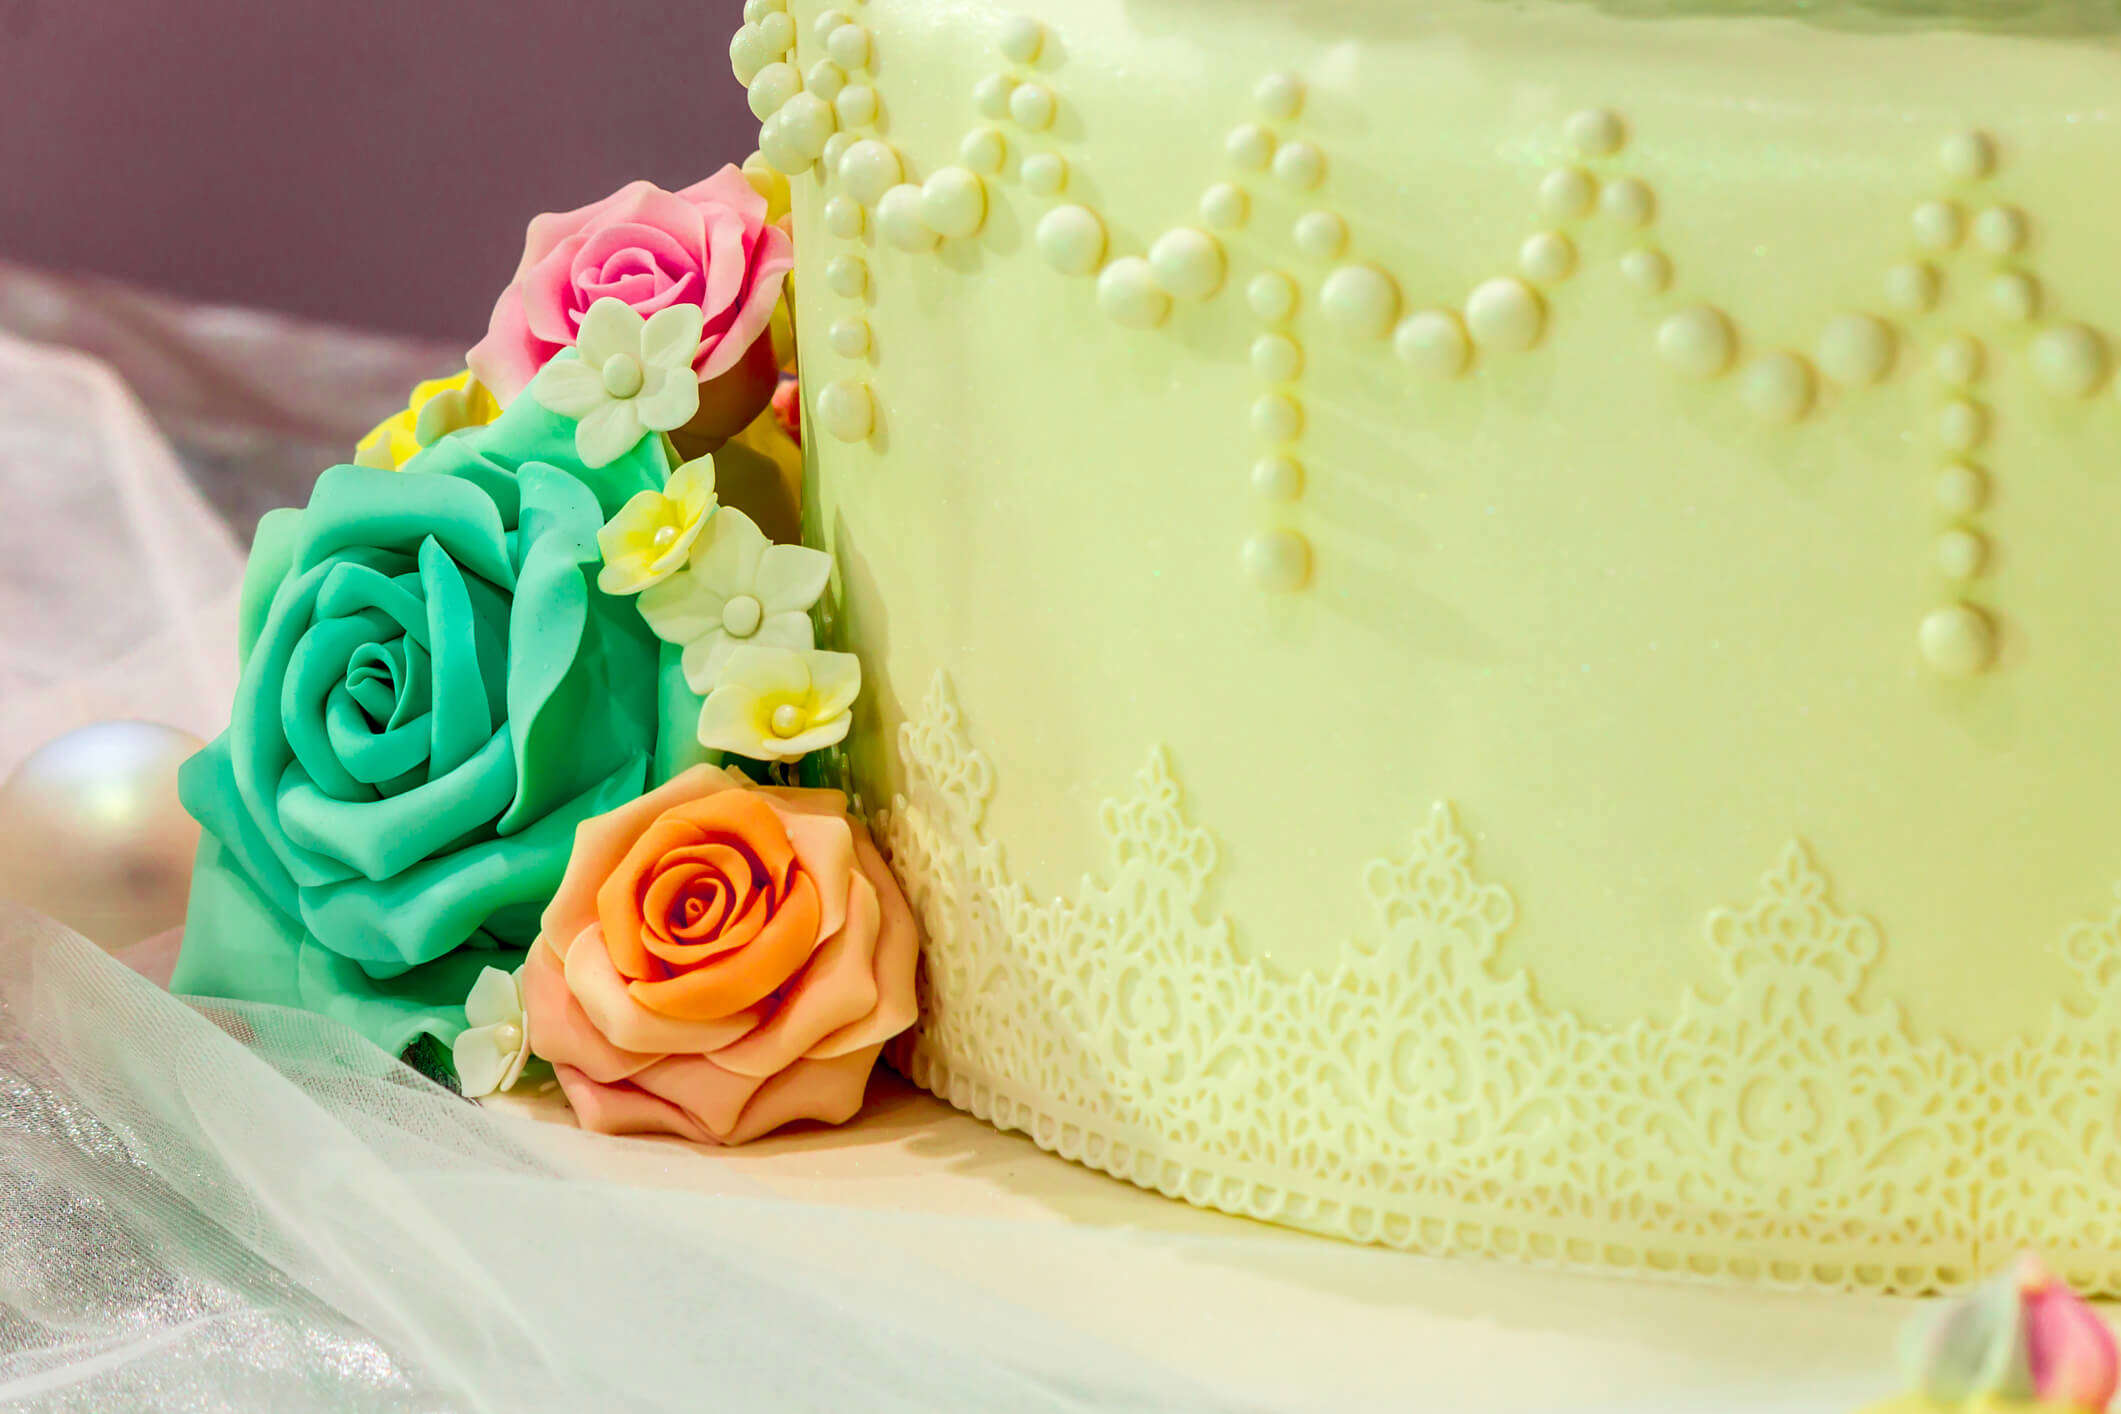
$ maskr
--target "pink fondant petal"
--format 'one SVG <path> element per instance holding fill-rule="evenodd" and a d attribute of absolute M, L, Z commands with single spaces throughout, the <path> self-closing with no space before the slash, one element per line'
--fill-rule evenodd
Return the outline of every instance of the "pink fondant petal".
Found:
<path fill-rule="evenodd" d="M 490 317 L 489 330 L 467 354 L 466 363 L 476 379 L 489 389 L 503 406 L 512 403 L 559 347 L 536 339 L 527 326 L 520 292 L 513 284 L 502 292 Z"/>
<path fill-rule="evenodd" d="M 808 1056 L 820 1059 L 851 1053 L 856 1048 L 878 1045 L 905 1030 L 916 1019 L 915 973 L 919 942 L 917 926 L 909 904 L 865 829 L 855 832 L 856 855 L 863 874 L 872 884 L 882 913 L 873 963 L 878 1002 L 870 1013 L 811 1046 Z"/>
<path fill-rule="evenodd" d="M 705 212 L 706 284 L 701 301 L 710 330 L 718 332 L 728 326 L 725 314 L 740 305 L 745 289 L 749 266 L 746 222 L 735 212 L 720 207 Z"/>
<path fill-rule="evenodd" d="M 655 1063 L 661 1056 L 626 1052 L 614 1047 L 595 1027 L 572 994 L 556 954 L 542 941 L 534 945 L 524 965 L 522 979 L 527 1027 L 533 1052 L 547 1061 L 576 1068 L 599 1083 L 618 1083 Z"/>
<path fill-rule="evenodd" d="M 608 196 L 570 211 L 540 214 L 529 223 L 524 252 L 516 271 L 516 278 L 547 256 L 565 239 L 592 228 L 606 218 L 608 212 L 622 205 L 637 188 L 652 187 L 652 183 L 637 179 Z"/>
<path fill-rule="evenodd" d="M 724 206 L 738 211 L 750 225 L 764 225 L 768 207 L 765 199 L 734 164 L 727 164 L 708 177 L 680 191 L 677 195 L 698 206 Z"/>
<path fill-rule="evenodd" d="M 616 809 L 579 824 L 563 880 L 540 920 L 542 932 L 563 959 L 575 938 L 598 919 L 597 893 L 643 832 L 667 809 L 737 786 L 738 782 L 719 767 L 703 765 L 688 769 L 660 787 Z"/>
<path fill-rule="evenodd" d="M 715 1061 L 726 1069 L 757 1076 L 770 1075 L 790 1066 L 827 1036 L 872 1013 L 878 998 L 873 962 L 881 918 L 874 887 L 857 874 L 851 880 L 851 900 L 845 911 L 845 926 L 829 937 L 795 978 L 782 989 L 785 998 L 773 1016 L 747 1036 L 715 1053 Z"/>
<path fill-rule="evenodd" d="M 761 1078 L 734 1073 L 701 1056 L 674 1056 L 644 1071 L 634 1078 L 634 1084 L 678 1107 L 717 1139 L 725 1139 L 736 1127 L 744 1109 L 763 1085 Z"/>
<path fill-rule="evenodd" d="M 784 281 L 794 264 L 793 242 L 785 231 L 777 226 L 766 227 L 751 255 L 743 297 L 732 318 L 696 369 L 703 381 L 715 377 L 738 362 L 764 336 L 782 292 Z"/>
<path fill-rule="evenodd" d="M 679 248 L 697 253 L 704 245 L 706 211 L 696 202 L 682 195 L 665 191 L 649 183 L 642 182 L 629 185 L 593 228 L 636 226 L 653 228 L 674 238 Z"/>
<path fill-rule="evenodd" d="M 742 1038 L 770 1014 L 770 1002 L 757 1003 L 741 1011 L 711 1020 L 682 1020 L 650 1009 L 632 997 L 630 985 L 615 968 L 603 943 L 601 925 L 592 924 L 569 949 L 565 964 L 566 984 L 592 1025 L 615 1046 L 623 1050 L 660 1055 L 704 1055 Z"/>
<path fill-rule="evenodd" d="M 519 276 L 514 285 L 521 297 L 525 321 L 532 337 L 558 347 L 572 346 L 578 342 L 579 311 L 587 305 L 574 291 L 572 261 L 586 237 L 570 236 L 549 255 Z"/>
<path fill-rule="evenodd" d="M 682 1110 L 631 1085 L 603 1085 L 591 1079 L 575 1067 L 555 1065 L 555 1075 L 582 1130 L 610 1135 L 643 1134 L 669 1134 L 695 1142 L 716 1142 L 714 1138 Z"/>
<path fill-rule="evenodd" d="M 794 1121 L 811 1120 L 832 1125 L 852 1120 L 863 1104 L 868 1080 L 881 1046 L 826 1060 L 803 1060 L 776 1076 L 759 1091 L 725 1139 L 730 1145 L 746 1143 Z"/>

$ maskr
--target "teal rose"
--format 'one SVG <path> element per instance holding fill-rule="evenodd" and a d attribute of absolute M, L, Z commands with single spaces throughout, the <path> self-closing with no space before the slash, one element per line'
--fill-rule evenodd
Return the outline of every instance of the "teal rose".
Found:
<path fill-rule="evenodd" d="M 273 512 L 260 525 L 243 588 L 239 630 L 243 664 L 229 730 L 183 768 L 180 790 L 205 831 L 175 991 L 300 1006 L 340 1018 L 396 1054 L 428 1034 L 445 1043 L 462 1025 L 462 1003 L 482 966 L 513 967 L 564 873 L 576 825 L 640 795 L 654 770 L 665 677 L 660 646 L 630 602 L 597 591 L 598 528 L 633 493 L 661 486 L 669 465 L 659 439 L 648 438 L 612 464 L 588 471 L 575 458 L 573 424 L 522 398 L 494 425 L 444 438 L 396 472 L 346 465 L 323 472 L 305 509 Z"/>

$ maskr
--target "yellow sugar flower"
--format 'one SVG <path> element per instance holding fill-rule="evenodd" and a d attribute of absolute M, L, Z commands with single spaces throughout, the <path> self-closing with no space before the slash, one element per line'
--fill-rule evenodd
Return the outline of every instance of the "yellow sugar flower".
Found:
<path fill-rule="evenodd" d="M 685 565 L 700 534 L 718 509 L 712 457 L 702 457 L 679 466 L 669 477 L 662 491 L 642 491 L 631 498 L 597 534 L 604 562 L 597 584 L 605 594 L 634 595 L 669 578 Z"/>
<path fill-rule="evenodd" d="M 400 468 L 420 451 L 450 432 L 493 423 L 501 409 L 491 393 L 466 370 L 448 378 L 422 381 L 415 387 L 406 408 L 386 419 L 358 441 L 354 461 L 358 465 L 392 470 Z"/>
<path fill-rule="evenodd" d="M 698 727 L 699 742 L 708 748 L 763 761 L 791 760 L 843 740 L 850 728 L 852 704 L 858 694 L 861 676 L 859 660 L 852 654 L 771 646 L 746 645 L 733 650 L 722 670 L 719 682 L 705 699 Z"/>

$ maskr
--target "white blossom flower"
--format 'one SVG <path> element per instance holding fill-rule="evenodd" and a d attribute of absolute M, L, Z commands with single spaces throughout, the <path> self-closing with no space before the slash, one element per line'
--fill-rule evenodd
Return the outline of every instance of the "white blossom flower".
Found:
<path fill-rule="evenodd" d="M 452 1054 L 462 1094 L 472 1099 L 510 1088 L 521 1075 L 530 1055 L 529 1035 L 519 975 L 487 966 L 475 981 L 465 1005 L 468 1027 L 453 1043 Z"/>
<path fill-rule="evenodd" d="M 684 677 L 695 693 L 708 694 L 718 685 L 731 655 L 745 645 L 809 651 L 815 644 L 809 610 L 825 589 L 833 561 L 827 553 L 797 545 L 775 545 L 746 514 L 725 506 L 709 522 L 685 568 L 643 593 L 638 603 L 642 615 L 659 638 L 682 647 Z"/>
<path fill-rule="evenodd" d="M 661 491 L 642 491 L 633 496 L 597 534 L 604 565 L 598 576 L 598 588 L 610 595 L 636 594 L 668 579 L 684 565 L 702 531 L 718 513 L 713 461 L 705 457 L 683 464 L 672 472 Z"/>
<path fill-rule="evenodd" d="M 683 426 L 699 409 L 699 385 L 692 364 L 702 336 L 703 318 L 698 304 L 673 304 L 645 319 L 620 299 L 605 296 L 592 303 L 579 325 L 572 357 L 564 350 L 545 365 L 529 387 L 538 404 L 559 415 L 577 419 L 576 448 L 584 463 L 593 469 L 610 463 L 634 447 L 646 431 L 666 432 Z"/>
<path fill-rule="evenodd" d="M 743 644 L 730 653 L 716 687 L 707 696 L 699 721 L 699 741 L 708 748 L 763 761 L 791 760 L 843 740 L 851 724 L 851 706 L 860 688 L 860 661 L 852 654 Z"/>

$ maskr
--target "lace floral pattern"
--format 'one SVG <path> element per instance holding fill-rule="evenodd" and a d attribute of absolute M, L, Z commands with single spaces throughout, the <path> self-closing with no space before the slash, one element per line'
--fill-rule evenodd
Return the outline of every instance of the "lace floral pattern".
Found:
<path fill-rule="evenodd" d="M 1402 860 L 1373 862 L 1361 876 L 1379 922 L 1374 940 L 1346 945 L 1333 971 L 1285 978 L 1237 955 L 1227 920 L 1201 916 L 1215 845 L 1188 818 L 1168 758 L 1153 751 L 1131 794 L 1101 810 L 1113 864 L 1072 898 L 1033 899 L 983 824 L 994 768 L 969 740 L 941 675 L 899 741 L 906 783 L 881 829 L 925 928 L 920 1029 L 893 1053 L 917 1084 L 1065 1156 L 1190 1202 L 1351 1239 L 1411 1249 L 1807 1286 L 1918 1290 L 1962 1284 L 2018 1247 L 2038 1246 L 2080 1290 L 2121 1294 L 2121 907 L 2062 942 L 2093 1003 L 2082 1012 L 2058 1008 L 2046 1033 L 1986 1054 L 1910 1034 L 1892 1003 L 1857 999 L 1884 942 L 1872 922 L 1842 911 L 1806 849 L 1787 845 L 1749 906 L 1712 913 L 1705 932 L 1720 971 L 1714 995 L 1684 994 L 1669 1021 L 1603 1028 L 1541 1003 L 1529 977 L 1492 969 L 1516 909 L 1506 889 L 1482 879 L 1448 806 L 1435 806 Z"/>

